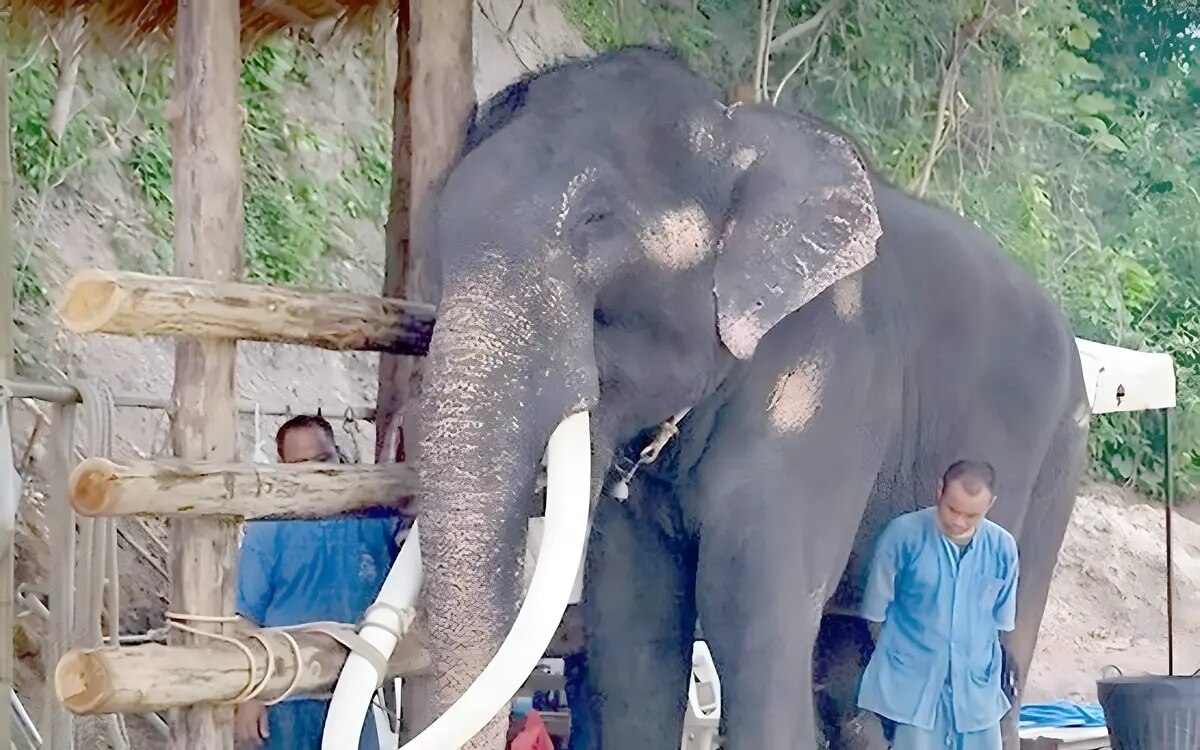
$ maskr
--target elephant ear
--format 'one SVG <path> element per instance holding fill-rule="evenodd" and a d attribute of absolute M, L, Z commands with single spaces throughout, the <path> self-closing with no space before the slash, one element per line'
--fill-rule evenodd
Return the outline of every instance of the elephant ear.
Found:
<path fill-rule="evenodd" d="M 724 344 L 738 359 L 750 359 L 762 337 L 775 325 L 841 279 L 860 270 L 874 259 L 881 230 L 868 171 L 852 142 L 811 119 L 759 106 L 744 106 L 730 111 L 732 135 L 742 153 L 748 149 L 757 156 L 738 180 L 723 234 L 714 275 L 719 334 Z"/>

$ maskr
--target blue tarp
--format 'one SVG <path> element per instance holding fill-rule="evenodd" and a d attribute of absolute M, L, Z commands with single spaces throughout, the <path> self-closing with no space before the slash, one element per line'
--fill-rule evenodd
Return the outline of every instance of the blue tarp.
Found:
<path fill-rule="evenodd" d="M 1086 704 L 1059 701 L 1051 703 L 1029 704 L 1021 706 L 1019 728 L 1084 728 L 1105 726 L 1105 718 L 1102 708 L 1097 704 Z"/>

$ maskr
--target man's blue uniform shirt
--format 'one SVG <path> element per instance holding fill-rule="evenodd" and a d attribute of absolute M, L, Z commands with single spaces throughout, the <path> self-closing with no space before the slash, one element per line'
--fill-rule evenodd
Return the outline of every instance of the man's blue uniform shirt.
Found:
<path fill-rule="evenodd" d="M 396 538 L 401 520 L 393 514 L 383 517 L 354 517 L 320 520 L 255 521 L 247 523 L 238 574 L 237 611 L 261 627 L 288 626 L 309 622 L 328 621 L 356 624 L 377 595 L 399 550 Z M 297 697 L 267 708 L 269 736 L 260 750 L 315 750 L 319 749 L 329 700 Z M 359 742 L 349 746 L 364 750 L 378 750 L 379 743 L 372 712 L 367 712 Z"/>
<path fill-rule="evenodd" d="M 287 626 L 316 621 L 332 621 L 355 624 L 376 597 L 398 551 L 395 537 L 398 529 L 398 518 L 350 518 L 316 520 L 256 521 L 247 523 L 238 574 L 237 611 L 261 627 Z"/>
<path fill-rule="evenodd" d="M 1018 554 L 1014 538 L 991 520 L 981 522 L 964 553 L 939 528 L 934 507 L 902 515 L 889 523 L 877 541 L 860 614 L 869 621 L 884 623 L 876 648 L 862 679 L 858 706 L 895 721 L 928 730 L 933 728 L 940 694 L 948 681 L 952 690 L 955 731 L 961 733 L 978 731 L 995 725 L 1011 707 L 1001 688 L 1002 659 L 998 631 L 1011 631 L 1015 625 Z"/>

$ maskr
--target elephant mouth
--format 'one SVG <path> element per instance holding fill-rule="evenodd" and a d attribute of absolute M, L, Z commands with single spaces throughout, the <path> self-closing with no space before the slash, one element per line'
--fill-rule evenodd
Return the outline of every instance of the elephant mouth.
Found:
<path fill-rule="evenodd" d="M 512 627 L 496 654 L 458 700 L 421 733 L 403 746 L 407 750 L 441 750 L 465 745 L 494 718 L 520 688 L 546 651 L 566 610 L 584 554 L 588 532 L 591 495 L 591 418 L 587 410 L 568 415 L 551 434 L 546 449 L 546 508 L 545 523 L 537 563 L 524 600 Z M 392 608 L 413 606 L 420 587 L 421 566 L 418 554 L 399 557 L 393 567 L 405 565 L 404 573 L 410 585 L 384 589 L 376 603 Z M 367 676 L 362 685 L 369 692 L 376 687 Z M 407 602 L 395 598 L 397 591 L 406 592 Z"/>

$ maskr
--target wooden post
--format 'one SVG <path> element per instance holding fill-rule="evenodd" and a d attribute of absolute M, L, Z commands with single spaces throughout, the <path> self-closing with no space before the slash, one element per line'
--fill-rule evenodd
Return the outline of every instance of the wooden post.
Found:
<path fill-rule="evenodd" d="M 390 199 L 390 209 L 385 232 L 385 276 L 383 293 L 385 297 L 407 294 L 409 286 L 410 251 L 409 232 L 409 204 L 411 177 L 411 135 L 408 113 L 411 85 L 409 34 L 411 22 L 411 0 L 399 0 L 397 24 L 397 67 L 394 89 L 392 185 Z M 404 460 L 402 445 L 402 426 L 404 398 L 408 392 L 409 368 L 405 357 L 385 354 L 380 357 L 376 415 L 376 463 Z"/>
<path fill-rule="evenodd" d="M 8 42 L 10 7 L 0 11 L 0 377 L 8 379 L 14 376 L 13 301 L 13 274 L 14 256 L 12 244 L 13 206 L 14 184 L 11 159 L 8 67 L 9 44 Z M 13 631 L 15 618 L 14 591 L 15 519 L 5 519 L 3 549 L 0 553 L 0 692 L 6 702 L 13 687 L 14 672 Z M 0 748 L 10 748 L 12 740 L 11 710 L 0 710 Z"/>
<path fill-rule="evenodd" d="M 239 135 L 243 126 L 237 92 L 241 65 L 239 0 L 179 0 L 175 37 L 176 51 L 173 100 L 171 104 L 175 230 L 174 274 L 216 281 L 239 280 L 243 264 L 243 193 Z M 172 439 L 176 457 L 189 460 L 236 461 L 238 428 L 234 394 L 236 342 L 227 340 L 180 340 L 176 341 L 175 379 L 172 395 Z M 228 519 L 172 520 L 171 525 L 171 611 L 187 615 L 217 616 L 234 614 L 237 521 Z M 170 747 L 174 750 L 233 750 L 233 708 L 201 705 L 172 712 Z M 209 645 L 210 640 L 172 630 L 172 645 Z M 228 628 L 193 621 L 194 628 Z"/>
<path fill-rule="evenodd" d="M 395 136 L 393 171 L 393 208 L 388 225 L 388 284 L 384 294 L 396 294 L 417 302 L 430 301 L 425 261 L 438 250 L 433 245 L 431 217 L 434 197 L 453 166 L 459 161 L 468 124 L 475 107 L 474 66 L 472 43 L 474 3 L 470 0 L 402 0 L 398 28 L 400 52 L 396 86 Z M 411 401 L 420 394 L 420 361 L 405 357 L 382 362 L 377 425 L 381 462 L 401 459 L 404 448 L 402 441 L 403 414 L 412 413 Z M 433 720 L 431 713 L 433 683 L 428 677 L 418 677 L 405 681 L 401 700 L 404 723 L 401 740 L 410 739 Z"/>

